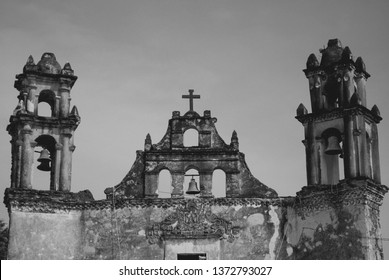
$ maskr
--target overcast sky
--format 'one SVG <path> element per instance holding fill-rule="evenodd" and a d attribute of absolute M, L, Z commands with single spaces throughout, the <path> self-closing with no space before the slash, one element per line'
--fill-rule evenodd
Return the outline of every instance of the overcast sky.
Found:
<path fill-rule="evenodd" d="M 54 1 L 0 0 L 0 90 L 1 94 L 0 125 L 4 130 L 0 135 L 0 194 L 10 183 L 11 149 L 9 136 L 5 130 L 11 113 L 16 106 L 18 92 L 13 87 L 15 75 L 20 73 L 30 53 L 37 63 L 44 52 L 54 52 L 62 67 L 68 60 L 79 78 L 72 90 L 72 104 L 78 107 L 82 120 L 75 136 L 76 149 L 73 155 L 72 192 L 89 188 L 96 199 L 104 199 L 103 189 L 118 184 L 129 170 L 135 158 L 135 151 L 143 148 L 145 136 L 150 133 L 154 144 L 164 136 L 172 111 L 179 110 L 183 115 L 188 109 L 188 102 L 180 98 L 191 87 L 202 97 L 194 102 L 194 109 L 201 114 L 208 109 L 219 120 L 216 124 L 219 133 L 228 144 L 233 130 L 237 131 L 242 152 L 246 154 L 246 161 L 254 176 L 283 196 L 294 195 L 306 184 L 305 155 L 303 144 L 303 126 L 294 118 L 297 106 L 302 102 L 310 110 L 308 83 L 302 71 L 310 52 L 320 57 L 319 49 L 327 44 L 328 39 L 339 38 L 345 46 L 349 46 L 355 57 L 362 56 L 371 75 L 367 85 L 367 100 L 369 109 L 376 103 L 384 120 L 379 126 L 382 183 L 389 184 L 389 107 L 388 84 L 389 74 L 388 29 L 389 0 L 321 1 L 307 0 L 293 1 L 228 1 L 220 0 L 196 1 L 100 0 Z M 389 239 L 389 194 L 381 207 L 383 236 Z M 389 242 L 385 242 L 385 258 L 389 258 Z M 6 219 L 6 209 L 2 204 L 0 218 Z"/>

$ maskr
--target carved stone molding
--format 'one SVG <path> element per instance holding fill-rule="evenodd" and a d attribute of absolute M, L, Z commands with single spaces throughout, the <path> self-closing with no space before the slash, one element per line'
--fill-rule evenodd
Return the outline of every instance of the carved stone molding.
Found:
<path fill-rule="evenodd" d="M 210 207 L 200 203 L 198 203 L 194 200 L 189 200 L 186 204 L 178 207 L 175 212 L 170 215 L 161 222 L 151 225 L 146 231 L 146 236 L 150 244 L 156 243 L 160 240 L 173 239 L 191 239 L 210 238 L 227 239 L 227 241 L 232 242 L 240 231 L 235 227 L 233 231 L 232 223 L 212 213 Z"/>

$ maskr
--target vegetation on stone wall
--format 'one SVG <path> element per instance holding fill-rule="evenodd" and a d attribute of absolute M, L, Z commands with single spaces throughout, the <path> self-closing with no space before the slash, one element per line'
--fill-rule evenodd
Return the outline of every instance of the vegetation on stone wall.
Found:
<path fill-rule="evenodd" d="M 297 259 L 321 260 L 325 259 L 330 260 L 343 260 L 364 259 L 363 247 L 361 242 L 362 236 L 361 232 L 355 228 L 356 221 L 354 221 L 353 215 L 346 211 L 342 210 L 337 211 L 338 222 L 334 225 L 330 224 L 325 226 L 320 225 L 316 228 L 312 239 L 305 236 L 300 239 L 300 244 L 295 251 Z"/>
<path fill-rule="evenodd" d="M 8 232 L 9 234 L 8 228 L 4 222 L 0 220 L 0 259 L 2 260 L 6 260 L 7 258 L 8 240 Z"/>

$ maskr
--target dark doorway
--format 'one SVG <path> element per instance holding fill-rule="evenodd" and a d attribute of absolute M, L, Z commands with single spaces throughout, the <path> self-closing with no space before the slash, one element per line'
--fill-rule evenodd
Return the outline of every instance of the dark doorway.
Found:
<path fill-rule="evenodd" d="M 177 260 L 206 260 L 206 254 L 204 253 L 185 253 L 181 254 L 177 254 Z"/>

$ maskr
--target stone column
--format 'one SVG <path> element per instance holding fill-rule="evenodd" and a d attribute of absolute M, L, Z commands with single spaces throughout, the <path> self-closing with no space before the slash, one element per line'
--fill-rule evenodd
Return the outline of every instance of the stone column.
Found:
<path fill-rule="evenodd" d="M 345 144 L 344 153 L 344 162 L 345 178 L 348 179 L 352 178 L 356 178 L 358 174 L 357 161 L 357 154 L 356 147 L 354 139 L 354 120 L 353 116 L 348 115 L 344 117 L 344 131 L 345 137 L 344 146 Z"/>
<path fill-rule="evenodd" d="M 34 149 L 33 147 L 35 142 L 32 142 L 32 136 L 33 132 L 30 126 L 29 125 L 25 125 L 23 129 L 21 130 L 22 138 L 22 144 L 21 151 L 22 149 L 21 166 L 21 180 L 20 187 L 22 188 L 26 188 L 31 189 L 32 187 L 32 181 L 31 183 L 32 175 L 32 168 L 34 157 Z"/>
<path fill-rule="evenodd" d="M 158 182 L 159 174 L 150 173 L 146 173 L 145 176 L 145 197 L 148 198 L 154 198 L 158 197 L 158 194 L 156 192 L 158 188 Z"/>
<path fill-rule="evenodd" d="M 59 143 L 58 142 L 55 146 L 55 154 L 54 159 L 52 162 L 52 176 L 51 174 L 52 181 L 51 190 L 56 190 L 57 192 L 60 188 L 59 187 L 60 183 L 61 163 L 61 157 L 62 153 L 61 152 L 63 148 L 63 145 Z"/>
<path fill-rule="evenodd" d="M 319 152 L 316 141 L 315 137 L 314 124 L 310 122 L 305 129 L 305 138 L 304 143 L 306 151 L 306 158 L 307 180 L 307 185 L 317 185 L 321 183 L 320 178 L 320 161 Z"/>
<path fill-rule="evenodd" d="M 308 77 L 310 93 L 311 104 L 312 110 L 313 113 L 320 112 L 324 107 L 324 102 L 322 94 L 322 82 L 320 76 L 321 75 L 316 74 Z"/>
<path fill-rule="evenodd" d="M 22 141 L 14 139 L 10 141 L 12 146 L 11 156 L 12 158 L 11 162 L 12 166 L 11 173 L 11 188 L 17 188 L 20 186 L 20 182 L 21 156 L 21 148 L 23 144 L 23 141 Z"/>
<path fill-rule="evenodd" d="M 232 173 L 226 173 L 226 187 L 227 185 L 226 193 L 226 197 L 229 198 L 239 197 L 240 193 L 238 177 L 238 174 Z"/>
<path fill-rule="evenodd" d="M 343 104 L 345 105 L 349 103 L 352 96 L 354 92 L 354 69 L 350 68 L 349 68 L 345 70 L 343 77 L 343 91 L 344 97 Z"/>
<path fill-rule="evenodd" d="M 173 188 L 171 196 L 173 198 L 183 198 L 184 196 L 183 190 L 183 186 L 185 178 L 185 174 L 183 173 L 177 172 L 173 172 L 171 173 L 172 179 L 172 186 Z"/>
<path fill-rule="evenodd" d="M 359 169 L 359 176 L 364 177 L 369 177 L 370 171 L 370 164 L 369 160 L 367 142 L 366 131 L 365 122 L 366 124 L 364 117 L 360 115 L 358 115 L 357 117 L 356 115 L 357 126 L 355 130 L 354 129 L 354 134 L 358 144 L 357 151 L 358 151 Z"/>
<path fill-rule="evenodd" d="M 26 102 L 26 106 L 27 112 L 37 115 L 38 110 L 36 94 L 37 87 L 36 86 L 35 80 L 34 79 L 28 87 L 28 93 Z"/>
<path fill-rule="evenodd" d="M 380 165 L 379 150 L 378 131 L 376 123 L 372 123 L 371 128 L 371 142 L 372 140 L 371 147 L 372 167 L 372 178 L 376 183 L 381 184 Z"/>
<path fill-rule="evenodd" d="M 366 97 L 366 82 L 367 84 L 366 77 L 362 74 L 358 74 L 360 75 L 356 76 L 355 80 L 357 87 L 357 92 L 362 102 L 362 105 L 366 107 L 367 106 Z"/>
<path fill-rule="evenodd" d="M 59 93 L 60 97 L 59 112 L 59 116 L 63 118 L 64 118 L 68 117 L 70 108 L 70 91 L 71 89 L 70 84 L 70 80 L 66 79 L 61 79 L 60 82 Z"/>
<path fill-rule="evenodd" d="M 200 193 L 201 197 L 205 197 L 205 198 L 209 197 L 213 197 L 212 192 L 212 172 L 202 172 L 198 175 L 200 175 Z"/>
<path fill-rule="evenodd" d="M 54 109 L 53 107 L 54 112 L 53 116 L 58 118 L 60 114 L 59 115 L 60 110 L 60 106 L 61 100 L 60 96 L 56 96 L 55 98 Z"/>
<path fill-rule="evenodd" d="M 69 133 L 64 133 L 61 135 L 62 145 L 62 151 L 60 172 L 59 189 L 61 191 L 70 191 L 70 174 L 71 158 L 70 143 L 70 139 L 72 135 Z"/>

